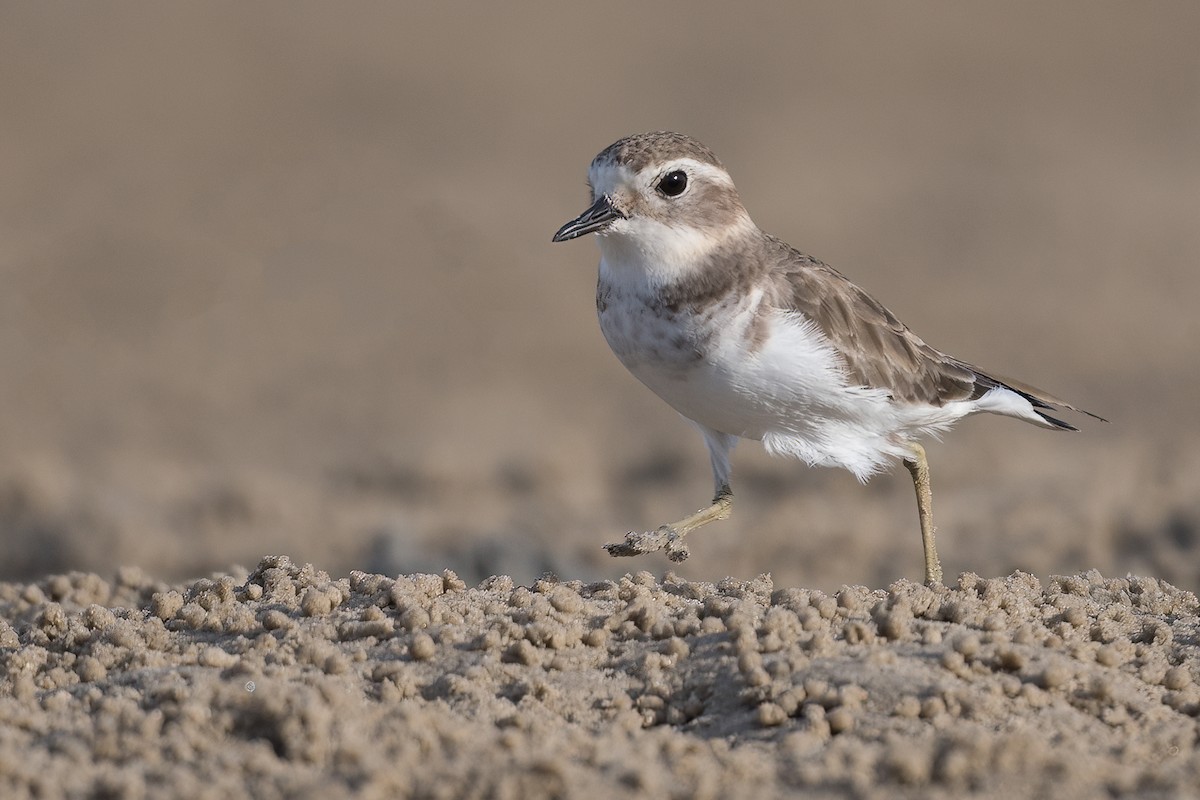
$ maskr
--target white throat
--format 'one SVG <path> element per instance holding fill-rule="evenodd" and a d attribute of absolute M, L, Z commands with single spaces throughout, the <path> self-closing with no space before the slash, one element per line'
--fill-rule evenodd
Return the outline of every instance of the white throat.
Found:
<path fill-rule="evenodd" d="M 651 286 L 661 286 L 684 279 L 706 268 L 711 263 L 710 256 L 732 237 L 743 235 L 755 227 L 748 216 L 744 216 L 722 229 L 701 229 L 689 226 L 667 224 L 653 219 L 633 218 L 616 222 L 609 231 L 596 236 L 601 253 L 601 270 L 619 278 L 624 282 L 642 281 Z"/>

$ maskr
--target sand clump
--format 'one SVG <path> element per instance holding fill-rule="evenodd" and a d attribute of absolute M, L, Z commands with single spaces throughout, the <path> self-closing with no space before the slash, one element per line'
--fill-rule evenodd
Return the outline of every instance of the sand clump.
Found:
<path fill-rule="evenodd" d="M 0 794 L 6 797 L 324 796 L 354 793 L 363 797 L 778 796 L 801 790 L 812 796 L 949 796 L 1047 793 L 1080 798 L 1108 791 L 1180 797 L 1200 786 L 1200 631 L 1196 596 L 1151 578 L 1104 579 L 1096 572 L 1041 581 L 1025 573 L 992 580 L 965 573 L 954 587 L 931 589 L 902 580 L 883 591 L 849 586 L 834 594 L 774 586 L 769 576 L 709 584 L 643 572 L 593 584 L 546 578 L 524 587 L 501 575 L 469 588 L 452 572 L 387 577 L 357 572 L 340 579 L 282 557 L 268 557 L 252 571 L 167 587 L 129 569 L 110 582 L 85 573 L 0 585 Z"/>

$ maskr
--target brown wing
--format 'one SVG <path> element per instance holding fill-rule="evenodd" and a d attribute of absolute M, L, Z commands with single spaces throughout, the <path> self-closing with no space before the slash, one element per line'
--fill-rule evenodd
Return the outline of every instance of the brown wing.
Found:
<path fill-rule="evenodd" d="M 988 374 L 969 364 L 934 349 L 909 330 L 889 310 L 833 268 L 771 237 L 782 253 L 774 274 L 777 307 L 798 311 L 816 323 L 842 357 L 849 376 L 862 386 L 887 390 L 896 401 L 910 403 L 929 403 L 940 406 L 952 401 L 977 399 L 996 386 L 1006 387 L 1028 400 L 1048 426 L 1075 431 L 1074 427 L 1039 410 L 1063 408 L 1106 421 L 1102 417 L 1069 404 L 1043 390 L 1021 382 Z"/>
<path fill-rule="evenodd" d="M 930 403 L 939 406 L 955 400 L 976 399 L 999 382 L 983 375 L 968 365 L 934 349 L 914 334 L 885 307 L 828 265 L 792 250 L 776 274 L 776 301 L 779 307 L 800 312 L 818 326 L 843 358 L 848 376 L 863 386 L 887 390 L 896 401 L 911 403 Z"/>

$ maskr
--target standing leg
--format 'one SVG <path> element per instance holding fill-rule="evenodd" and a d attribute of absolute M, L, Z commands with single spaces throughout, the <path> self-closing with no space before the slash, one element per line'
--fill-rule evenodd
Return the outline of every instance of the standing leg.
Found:
<path fill-rule="evenodd" d="M 688 532 L 714 521 L 728 519 L 731 514 L 733 493 L 730 484 L 730 455 L 738 437 L 721 433 L 693 423 L 702 433 L 709 451 L 714 476 L 715 494 L 711 505 L 687 517 L 649 532 L 628 532 L 624 542 L 607 544 L 603 546 L 612 557 L 634 556 L 664 550 L 670 560 L 678 562 L 685 560 L 689 554 L 689 549 L 682 539 Z"/>
<path fill-rule="evenodd" d="M 935 530 L 932 519 L 932 497 L 927 459 L 924 448 L 920 444 L 913 442 L 908 445 L 913 454 L 912 459 L 905 459 L 904 463 L 913 479 L 917 499 L 925 562 L 925 585 L 935 586 L 942 584 L 942 570 L 936 550 L 935 539 Z"/>

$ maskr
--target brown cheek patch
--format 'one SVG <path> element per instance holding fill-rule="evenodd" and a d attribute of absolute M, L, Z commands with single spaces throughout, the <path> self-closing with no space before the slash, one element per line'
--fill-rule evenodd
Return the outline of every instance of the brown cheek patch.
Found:
<path fill-rule="evenodd" d="M 745 213 L 739 195 L 732 186 L 712 183 L 700 183 L 687 198 L 687 216 L 689 223 L 699 228 L 718 231 L 723 229 Z"/>

